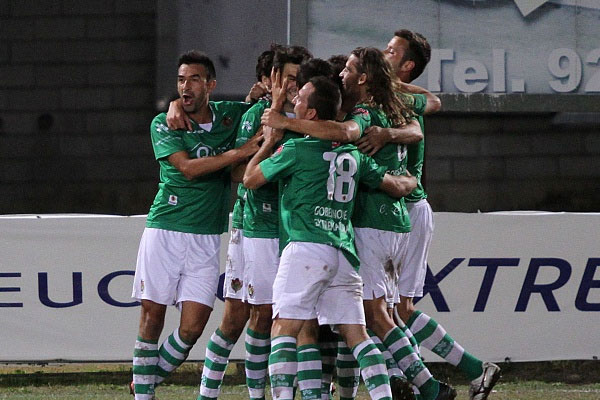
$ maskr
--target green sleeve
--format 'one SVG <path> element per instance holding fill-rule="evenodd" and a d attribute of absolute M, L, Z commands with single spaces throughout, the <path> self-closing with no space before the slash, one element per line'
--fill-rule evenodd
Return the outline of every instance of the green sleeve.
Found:
<path fill-rule="evenodd" d="M 245 112 L 241 119 L 237 133 L 235 145 L 235 149 L 246 143 L 248 139 L 255 135 L 261 125 L 261 117 L 264 111 L 269 106 L 265 101 L 260 101 L 254 104 L 249 110 Z"/>
<path fill-rule="evenodd" d="M 157 160 L 167 157 L 172 154 L 179 151 L 186 151 L 183 139 L 181 135 L 182 131 L 174 130 L 169 129 L 166 123 L 166 114 L 162 113 L 155 117 L 151 124 L 150 130 L 153 149 Z"/>
<path fill-rule="evenodd" d="M 374 189 L 380 186 L 386 172 L 387 167 L 378 165 L 374 159 L 364 154 L 360 153 L 361 160 L 360 179 L 360 183 Z"/>
<path fill-rule="evenodd" d="M 346 116 L 345 121 L 352 121 L 356 122 L 359 127 L 360 131 L 360 136 L 362 136 L 365 130 L 372 125 L 372 118 L 370 112 L 366 109 L 362 107 L 356 107 Z"/>
<path fill-rule="evenodd" d="M 423 94 L 413 94 L 414 102 L 413 107 L 413 111 L 418 115 L 422 115 L 424 114 L 427 103 L 427 97 Z"/>
<path fill-rule="evenodd" d="M 264 176 L 267 181 L 272 181 L 279 180 L 293 173 L 296 162 L 296 152 L 294 140 L 290 140 L 279 146 L 272 156 L 262 161 L 259 165 Z"/>

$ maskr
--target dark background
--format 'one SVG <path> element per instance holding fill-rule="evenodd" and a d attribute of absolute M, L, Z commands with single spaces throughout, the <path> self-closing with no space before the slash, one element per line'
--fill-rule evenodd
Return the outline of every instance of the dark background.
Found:
<path fill-rule="evenodd" d="M 48 2 L 29 0 L 0 0 L 0 214 L 31 213 L 99 213 L 129 215 L 146 213 L 157 189 L 158 165 L 154 159 L 149 136 L 149 123 L 164 104 L 165 95 L 159 94 L 158 83 L 171 82 L 175 94 L 176 57 L 181 50 L 173 33 L 179 24 L 187 24 L 186 1 L 139 0 L 135 1 L 65 0 Z M 600 211 L 600 137 L 599 96 L 573 95 L 508 96 L 502 106 L 487 105 L 485 96 L 462 96 L 441 94 L 444 111 L 426 118 L 426 187 L 433 210 L 467 212 L 509 210 Z M 229 27 L 240 22 L 234 19 L 222 26 L 218 20 L 210 28 L 211 45 L 198 41 L 200 50 L 209 45 L 220 80 L 234 79 L 237 59 L 247 60 L 247 76 L 252 77 L 256 57 L 271 40 L 285 42 L 285 23 L 272 27 L 273 35 L 260 35 L 260 31 L 244 30 L 249 39 L 227 34 Z M 251 42 L 237 58 L 225 53 L 223 48 L 242 39 Z M 220 1 L 198 1 L 215 15 L 231 12 L 220 8 Z M 561 102 L 560 112 L 552 112 L 552 102 Z M 233 98 L 231 93 L 217 93 L 214 98 Z M 261 12 L 249 6 L 239 14 Z M 216 47 L 215 40 L 220 34 L 224 39 Z M 519 112 L 527 102 L 530 112 Z M 246 93 L 249 87 L 241 87 L 238 93 Z"/>

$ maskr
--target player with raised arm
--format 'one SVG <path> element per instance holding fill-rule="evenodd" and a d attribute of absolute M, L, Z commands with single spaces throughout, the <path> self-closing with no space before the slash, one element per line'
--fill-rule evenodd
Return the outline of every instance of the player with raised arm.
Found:
<path fill-rule="evenodd" d="M 407 154 L 408 171 L 418 178 L 418 186 L 410 195 L 405 198 L 409 213 L 412 229 L 409 235 L 408 249 L 402 260 L 403 268 L 399 276 L 398 287 L 399 303 L 396 307 L 396 313 L 412 333 L 416 342 L 420 345 L 424 346 L 460 369 L 471 381 L 469 392 L 470 399 L 485 400 L 500 377 L 500 369 L 495 363 L 483 362 L 464 350 L 462 346 L 449 336 L 442 326 L 429 316 L 417 310 L 414 305 L 413 298 L 422 296 L 427 267 L 427 257 L 433 231 L 433 214 L 421 181 L 424 158 L 425 140 L 408 146 Z M 430 58 L 431 48 L 426 39 L 418 33 L 403 29 L 395 32 L 384 53 L 402 84 L 402 91 L 414 94 L 416 112 L 419 116 L 419 121 L 424 131 L 422 114 L 437 111 L 441 105 L 439 98 L 426 90 L 410 83 L 422 73 Z M 381 138 L 380 142 L 395 140 L 388 132 L 373 132 L 373 138 Z"/>
<path fill-rule="evenodd" d="M 321 324 L 335 325 L 352 350 L 360 365 L 372 399 L 392 398 L 384 358 L 366 334 L 362 301 L 361 279 L 356 270 L 359 262 L 354 247 L 351 219 L 358 181 L 373 187 L 378 187 L 400 198 L 414 184 L 413 178 L 385 174 L 385 167 L 380 167 L 371 159 L 358 152 L 356 147 L 308 137 L 287 141 L 267 160 L 275 140 L 267 139 L 257 154 L 249 162 L 244 178 L 246 187 L 257 187 L 274 180 L 281 180 L 283 185 L 281 201 L 282 222 L 288 237 L 274 285 L 274 319 L 272 331 L 272 349 L 269 365 L 274 399 L 291 399 L 291 385 L 298 366 L 298 386 L 302 393 L 309 391 L 315 395 L 320 395 L 320 358 L 316 343 L 315 318 Z M 326 77 L 312 78 L 300 91 L 295 105 L 296 117 L 315 120 L 336 118 L 341 100 L 337 86 Z M 312 364 L 310 373 L 303 374 L 301 368 Z M 303 379 L 304 375 L 313 379 Z"/>
<path fill-rule="evenodd" d="M 217 399 L 230 352 L 243 330 L 248 318 L 248 308 L 250 318 L 245 338 L 246 356 L 246 381 L 251 399 L 264 399 L 270 342 L 272 287 L 279 262 L 278 233 L 278 193 L 276 185 L 254 191 L 239 187 L 237 197 L 243 196 L 244 206 L 241 220 L 243 229 L 232 232 L 242 244 L 243 268 L 227 270 L 225 280 L 226 308 L 221 325 L 212 336 L 208 344 L 205 363 L 202 376 L 199 400 Z M 291 48 L 280 46 L 272 46 L 271 64 L 263 62 L 263 58 L 259 57 L 261 81 L 272 84 L 271 65 L 286 76 L 287 87 L 283 88 L 284 98 L 282 108 L 289 111 L 294 109 L 291 100 L 297 92 L 295 79 L 298 67 L 307 53 L 299 47 Z M 262 131 L 260 118 L 264 109 L 271 105 L 271 100 L 263 99 L 255 103 L 243 116 L 237 137 L 236 146 L 241 146 Z M 234 175 L 242 177 L 245 166 L 245 162 L 234 169 Z M 234 216 L 239 215 L 239 211 L 234 208 Z"/>
<path fill-rule="evenodd" d="M 385 268 L 389 259 L 398 264 L 399 258 L 398 252 L 405 248 L 406 232 L 411 229 L 404 202 L 380 195 L 363 197 L 365 207 L 374 207 L 371 211 L 361 207 L 361 213 L 357 215 L 360 227 L 364 228 L 365 239 L 356 241 L 363 249 L 364 261 L 359 247 L 358 252 L 365 267 L 360 272 L 364 279 L 365 312 L 367 316 L 367 325 L 390 350 L 393 360 L 388 360 L 389 365 L 397 364 L 411 382 L 421 389 L 426 399 L 451 398 L 456 393 L 453 389 L 435 380 L 417 355 L 402 331 L 397 327 L 386 311 Z M 375 123 L 389 128 L 393 124 L 394 130 L 408 142 L 421 140 L 422 136 L 418 122 L 410 118 L 410 112 L 402 97 L 398 96 L 393 76 L 382 52 L 373 48 L 357 48 L 351 54 L 341 75 L 347 104 L 357 104 L 343 123 L 331 121 L 292 121 L 265 111 L 263 123 L 279 128 L 299 129 L 303 133 L 319 137 L 340 138 L 357 137 L 369 127 Z M 406 153 L 403 147 L 390 145 L 381 157 L 395 174 L 402 174 L 402 161 Z M 352 387 L 340 381 L 341 394 L 350 397 Z M 367 240 L 370 230 L 377 230 L 377 243 Z M 369 249 L 373 245 L 383 250 L 381 255 L 372 255 Z M 343 372 L 345 378 L 351 376 L 349 369 Z M 395 240 L 390 244 L 388 236 Z M 344 348 L 339 350 L 343 357 Z M 315 129 L 316 134 L 309 130 Z"/>
<path fill-rule="evenodd" d="M 238 149 L 233 149 L 237 127 L 249 104 L 234 102 L 213 102 L 208 99 L 216 84 L 216 75 L 213 63 L 204 53 L 190 50 L 179 58 L 177 85 L 180 100 L 192 126 L 190 131 L 170 130 L 167 126 L 165 113 L 159 114 L 152 122 L 150 132 L 155 155 L 160 167 L 159 189 L 149 212 L 139 248 L 132 296 L 141 300 L 141 314 L 133 361 L 133 381 L 130 386 L 137 400 L 154 400 L 155 387 L 183 362 L 203 330 L 212 310 L 219 276 L 219 258 L 220 236 L 227 229 L 230 182 L 229 175 L 225 168 L 250 156 L 258 149 L 259 137 Z M 163 328 L 167 305 L 176 305 L 180 311 L 180 324 L 159 348 L 158 341 Z"/>

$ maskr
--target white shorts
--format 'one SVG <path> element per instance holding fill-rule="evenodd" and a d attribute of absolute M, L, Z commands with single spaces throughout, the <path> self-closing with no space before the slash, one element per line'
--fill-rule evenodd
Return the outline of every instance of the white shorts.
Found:
<path fill-rule="evenodd" d="M 406 253 L 408 240 L 408 233 L 400 233 L 369 228 L 355 228 L 355 243 L 361 265 L 360 266 L 359 273 L 364 283 L 363 290 L 363 295 L 365 300 L 370 300 L 385 297 L 386 302 L 393 302 L 399 275 L 402 266 L 401 262 Z"/>
<path fill-rule="evenodd" d="M 279 265 L 279 239 L 259 238 L 254 238 L 244 237 L 243 242 L 245 267 L 244 274 L 244 300 L 249 303 L 257 305 L 273 303 L 273 285 Z"/>
<path fill-rule="evenodd" d="M 208 235 L 185 233 L 152 228 L 145 228 L 140 243 L 132 294 L 132 298 L 150 300 L 160 304 L 169 305 L 179 304 L 183 301 L 192 301 L 213 307 L 216 296 L 219 274 L 219 259 L 220 235 Z"/>
<path fill-rule="evenodd" d="M 399 295 L 412 298 L 422 297 L 427 268 L 427 259 L 434 229 L 433 214 L 432 209 L 425 198 L 415 203 L 406 203 L 410 218 L 412 229 L 409 235 L 408 246 L 405 256 L 402 263 L 403 267 L 399 276 L 397 296 L 395 300 L 399 302 Z"/>
<path fill-rule="evenodd" d="M 290 242 L 283 251 L 280 264 L 273 288 L 273 316 L 287 319 L 308 320 L 317 318 L 320 325 L 356 324 L 366 325 L 362 300 L 362 280 L 358 274 L 345 257 L 342 251 L 330 246 L 322 244 L 305 242 Z"/>
<path fill-rule="evenodd" d="M 241 229 L 232 228 L 230 232 L 230 237 L 228 245 L 226 265 L 225 268 L 225 276 L 223 286 L 224 298 L 243 300 L 244 272 L 245 265 L 243 255 L 243 230 Z"/>

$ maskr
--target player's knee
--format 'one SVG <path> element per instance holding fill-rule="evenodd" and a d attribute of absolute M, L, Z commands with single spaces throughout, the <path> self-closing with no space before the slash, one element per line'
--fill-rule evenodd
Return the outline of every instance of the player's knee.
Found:
<path fill-rule="evenodd" d="M 166 307 L 152 302 L 143 301 L 142 303 L 140 327 L 140 336 L 146 339 L 158 339 L 163 328 Z"/>
<path fill-rule="evenodd" d="M 247 319 L 233 318 L 227 318 L 222 321 L 219 327 L 220 330 L 229 340 L 234 342 L 238 340 L 238 339 L 242 333 L 246 323 Z"/>
<path fill-rule="evenodd" d="M 179 335 L 182 340 L 191 345 L 195 344 L 198 339 L 201 335 L 203 331 L 204 326 L 194 325 L 188 325 L 184 326 L 179 326 Z"/>
<path fill-rule="evenodd" d="M 412 299 L 410 299 L 411 301 L 402 301 L 396 306 L 396 310 L 397 310 L 400 317 L 405 324 L 410 318 L 416 309 L 415 308 L 413 303 L 412 303 Z"/>
<path fill-rule="evenodd" d="M 252 326 L 256 331 L 264 333 L 269 332 L 271 328 L 272 322 L 272 306 L 269 304 L 265 305 L 252 306 L 251 316 Z"/>

